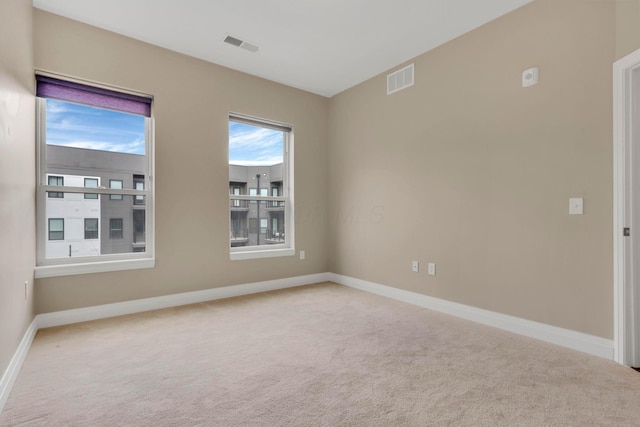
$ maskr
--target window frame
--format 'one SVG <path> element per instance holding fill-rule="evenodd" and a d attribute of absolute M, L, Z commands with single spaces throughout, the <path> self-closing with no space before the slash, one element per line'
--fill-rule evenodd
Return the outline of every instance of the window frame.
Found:
<path fill-rule="evenodd" d="M 146 239 L 145 252 L 134 252 L 70 258 L 46 258 L 46 244 L 48 236 L 48 223 L 46 215 L 47 191 L 87 194 L 86 187 L 50 186 L 47 180 L 46 107 L 47 97 L 36 96 L 37 196 L 37 241 L 35 278 L 40 278 L 104 272 L 119 271 L 155 267 L 155 172 L 153 99 L 150 95 L 117 87 L 36 71 L 36 75 L 49 77 L 95 88 L 146 98 L 150 100 L 150 116 L 145 116 L 145 149 L 146 171 L 143 182 L 144 190 L 128 189 L 115 189 L 100 187 L 91 189 L 91 194 L 97 194 L 99 198 L 114 194 L 130 195 L 135 200 L 137 196 L 144 200 L 145 210 Z M 98 106 L 80 103 L 95 108 L 104 108 Z M 61 99 L 62 101 L 79 103 L 71 100 Z"/>
<path fill-rule="evenodd" d="M 256 196 L 248 195 L 229 195 L 230 199 L 229 207 L 233 205 L 233 199 L 246 200 L 250 203 L 261 202 L 280 202 L 284 203 L 284 219 L 285 239 L 283 243 L 266 245 L 250 246 L 238 246 L 232 247 L 229 239 L 230 260 L 242 260 L 288 256 L 294 256 L 296 252 L 295 242 L 294 181 L 294 127 L 288 124 L 241 114 L 230 112 L 228 116 L 228 123 L 233 122 L 277 130 L 283 132 L 283 155 L 281 195 L 277 197 L 269 196 L 269 188 L 265 188 L 267 196 L 262 196 L 262 190 L 259 195 L 256 187 Z M 229 236 L 232 230 L 231 217 L 229 213 Z M 260 225 L 258 221 L 257 226 L 260 233 Z M 226 178 L 229 179 L 229 172 Z"/>

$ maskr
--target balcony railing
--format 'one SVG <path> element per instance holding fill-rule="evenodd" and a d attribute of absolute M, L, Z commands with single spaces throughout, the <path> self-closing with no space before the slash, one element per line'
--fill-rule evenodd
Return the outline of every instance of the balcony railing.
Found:
<path fill-rule="evenodd" d="M 269 229 L 267 229 L 265 239 L 269 242 L 284 242 L 285 240 L 285 233 L 281 231 Z"/>
<path fill-rule="evenodd" d="M 241 229 L 237 230 L 231 230 L 230 236 L 230 240 L 233 241 L 244 241 L 248 240 L 248 237 L 249 233 L 248 229 Z"/>
<path fill-rule="evenodd" d="M 267 209 L 270 210 L 283 210 L 285 206 L 285 202 L 283 201 L 267 201 Z"/>
<path fill-rule="evenodd" d="M 230 206 L 231 210 L 248 210 L 249 208 L 249 200 L 243 200 L 231 199 L 230 202 Z"/>

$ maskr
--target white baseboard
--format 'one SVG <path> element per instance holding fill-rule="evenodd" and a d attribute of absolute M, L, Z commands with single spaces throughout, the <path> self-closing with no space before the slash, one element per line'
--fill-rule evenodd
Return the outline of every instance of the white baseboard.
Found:
<path fill-rule="evenodd" d="M 31 323 L 24 335 L 16 351 L 2 377 L 0 380 L 0 413 L 1 413 L 5 405 L 25 359 L 38 329 L 35 318 Z"/>
<path fill-rule="evenodd" d="M 329 272 L 309 275 L 293 277 L 260 282 L 222 287 L 184 293 L 142 299 L 83 308 L 40 314 L 36 316 L 37 328 L 45 328 L 136 313 L 153 310 L 197 303 L 269 291 L 329 281 Z"/>
<path fill-rule="evenodd" d="M 42 314 L 36 316 L 27 330 L 10 363 L 0 381 L 0 414 L 4 407 L 38 329 L 112 317 L 129 314 L 202 302 L 300 286 L 329 281 L 329 272 L 309 275 L 243 284 L 197 291 L 96 306 Z"/>
<path fill-rule="evenodd" d="M 497 328 L 597 356 L 613 360 L 614 352 L 614 344 L 612 340 L 511 316 L 474 307 L 448 301 L 416 293 L 329 272 L 329 280 L 350 287 L 387 297 L 404 302 Z"/>
<path fill-rule="evenodd" d="M 269 291 L 329 281 L 444 313 L 544 341 L 609 359 L 613 359 L 613 341 L 590 335 L 448 301 L 371 282 L 332 273 L 321 273 L 310 275 L 237 285 L 111 304 L 42 314 L 36 316 L 26 332 L 8 367 L 0 380 L 0 413 L 6 402 L 38 329 L 135 313 Z"/>

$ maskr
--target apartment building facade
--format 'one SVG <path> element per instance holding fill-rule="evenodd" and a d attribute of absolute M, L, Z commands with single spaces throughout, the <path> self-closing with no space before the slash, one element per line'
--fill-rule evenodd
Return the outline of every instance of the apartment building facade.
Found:
<path fill-rule="evenodd" d="M 235 200 L 231 197 L 230 204 L 230 247 L 279 244 L 285 242 L 285 211 L 284 202 L 271 200 L 265 201 Z M 241 195 L 283 197 L 283 163 L 270 166 L 252 166 L 230 165 L 229 191 L 231 195 Z"/>
<path fill-rule="evenodd" d="M 144 196 L 137 196 L 118 194 L 93 194 L 88 189 L 86 193 L 58 192 L 48 192 L 46 200 L 46 221 L 47 227 L 46 258 L 83 257 L 110 254 L 145 252 L 145 224 L 146 213 Z M 48 172 L 47 177 L 48 184 L 66 187 L 104 188 L 117 189 L 144 189 L 145 175 L 145 159 L 144 155 L 51 145 L 47 145 Z"/>

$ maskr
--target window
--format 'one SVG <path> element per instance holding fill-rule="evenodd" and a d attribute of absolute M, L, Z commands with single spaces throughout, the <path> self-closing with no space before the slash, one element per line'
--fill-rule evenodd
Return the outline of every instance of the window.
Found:
<path fill-rule="evenodd" d="M 98 218 L 84 218 L 84 239 L 87 240 L 94 239 L 98 239 L 99 236 L 98 231 Z"/>
<path fill-rule="evenodd" d="M 232 260 L 279 256 L 295 255 L 293 225 L 293 131 L 290 125 L 234 114 L 229 115 L 229 185 L 248 187 L 248 195 L 241 195 L 241 192 L 230 191 L 230 254 Z M 278 230 L 279 239 L 272 238 L 276 232 L 268 227 L 273 225 L 274 209 L 278 216 L 275 223 Z M 237 209 L 240 205 L 247 209 Z"/>
<path fill-rule="evenodd" d="M 112 189 L 123 189 L 123 181 L 121 180 L 115 180 L 111 179 L 109 182 L 110 184 L 109 188 Z M 110 194 L 109 196 L 110 200 L 123 200 L 123 195 L 121 194 Z"/>
<path fill-rule="evenodd" d="M 240 187 L 234 187 L 232 188 L 232 192 L 231 194 L 235 195 L 239 195 L 241 194 Z M 242 201 L 235 199 L 232 201 L 234 207 L 240 207 Z"/>
<path fill-rule="evenodd" d="M 123 237 L 123 219 L 121 218 L 111 218 L 110 221 L 109 234 L 109 238 L 112 239 L 122 239 Z"/>
<path fill-rule="evenodd" d="M 60 218 L 50 218 L 48 221 L 48 230 L 49 228 L 48 236 L 48 240 L 54 241 L 55 240 L 64 240 L 64 219 Z"/>
<path fill-rule="evenodd" d="M 134 228 L 133 239 L 133 243 L 138 245 L 140 247 L 139 245 L 144 245 L 146 242 L 145 229 L 146 231 L 145 222 L 145 218 L 144 211 L 138 210 L 133 210 L 133 224 Z"/>
<path fill-rule="evenodd" d="M 140 191 L 144 191 L 145 187 L 144 184 L 145 180 L 144 179 L 144 175 L 133 175 L 134 189 Z M 134 199 L 134 204 L 143 205 L 145 202 L 145 196 L 143 195 L 136 195 Z"/>
<path fill-rule="evenodd" d="M 39 163 L 37 182 L 37 258 L 36 277 L 43 277 L 137 268 L 153 268 L 153 188 L 151 178 L 153 174 L 153 148 L 151 108 L 152 97 L 47 75 L 37 74 L 36 78 L 37 114 L 37 144 Z M 124 218 L 134 218 L 135 233 L 124 234 Z M 100 236 L 101 219 L 109 224 L 109 239 Z M 115 245 L 110 239 L 121 239 Z M 107 223 L 102 222 L 104 232 Z"/>
<path fill-rule="evenodd" d="M 84 178 L 84 187 L 87 188 L 98 188 L 99 179 L 95 178 Z M 91 194 L 85 193 L 84 196 L 85 199 L 98 199 L 98 194 L 93 193 Z"/>
<path fill-rule="evenodd" d="M 48 175 L 48 185 L 53 186 L 64 186 L 64 178 L 61 176 L 54 176 L 50 175 L 49 177 Z M 65 193 L 61 192 L 48 192 L 48 198 L 63 198 Z"/>

